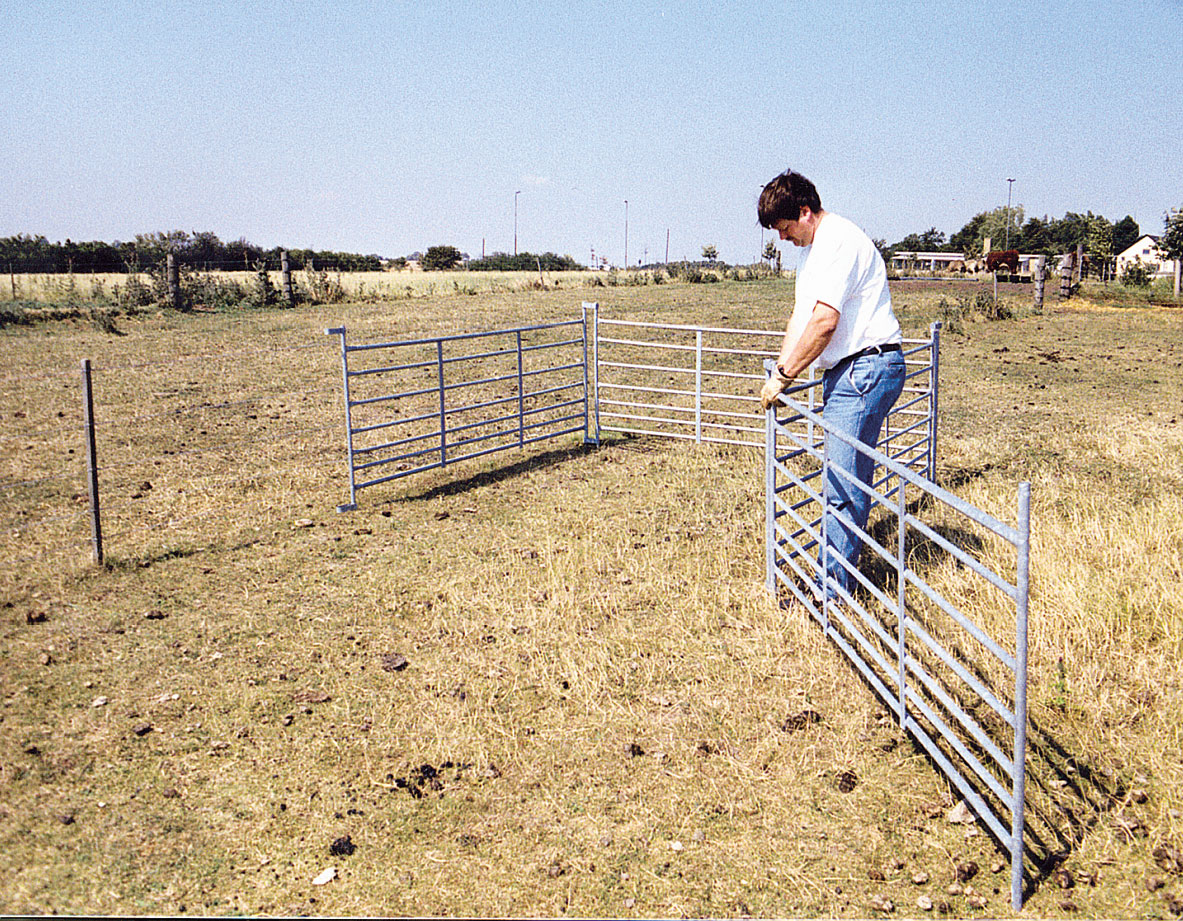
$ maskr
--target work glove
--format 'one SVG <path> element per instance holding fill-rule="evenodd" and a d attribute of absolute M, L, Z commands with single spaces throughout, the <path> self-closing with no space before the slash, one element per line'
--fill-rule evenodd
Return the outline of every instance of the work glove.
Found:
<path fill-rule="evenodd" d="M 780 375 L 778 371 L 774 370 L 771 375 L 765 382 L 761 390 L 760 396 L 762 409 L 766 411 L 775 404 L 789 381 Z"/>

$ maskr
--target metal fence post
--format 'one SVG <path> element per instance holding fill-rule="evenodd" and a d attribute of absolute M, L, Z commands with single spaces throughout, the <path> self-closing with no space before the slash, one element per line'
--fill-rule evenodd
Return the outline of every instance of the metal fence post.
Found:
<path fill-rule="evenodd" d="M 941 321 L 935 321 L 930 328 L 931 348 L 930 375 L 929 450 L 928 478 L 930 482 L 936 483 L 936 470 L 938 417 L 939 377 L 940 333 L 942 326 Z"/>
<path fill-rule="evenodd" d="M 897 598 L 898 663 L 899 673 L 899 724 L 902 730 L 907 730 L 906 667 L 906 582 L 905 573 L 907 565 L 906 544 L 906 520 L 907 516 L 906 495 L 906 481 L 899 477 L 898 494 Z"/>
<path fill-rule="evenodd" d="M 821 544 L 818 555 L 820 569 L 818 580 L 822 596 L 820 605 L 823 629 L 828 633 L 830 628 L 829 616 L 830 591 L 828 567 L 829 551 L 828 533 L 830 516 L 828 512 L 830 463 L 828 449 L 829 433 L 823 429 L 822 441 L 821 512 Z"/>
<path fill-rule="evenodd" d="M 519 447 L 524 447 L 524 383 L 522 342 L 521 331 L 517 329 L 516 334 L 517 368 L 518 382 L 518 413 L 519 435 Z"/>
<path fill-rule="evenodd" d="M 592 439 L 590 433 L 590 416 L 589 369 L 588 365 L 589 359 L 588 324 L 588 302 L 582 302 L 582 329 L 583 375 L 584 444 L 588 444 Z"/>
<path fill-rule="evenodd" d="M 776 409 L 775 405 L 765 411 L 765 523 L 766 589 L 771 593 L 775 593 L 776 553 L 775 514 L 776 481 L 775 470 L 775 441 Z M 770 373 L 769 365 L 773 362 L 769 359 L 765 359 L 765 370 Z"/>
<path fill-rule="evenodd" d="M 348 364 L 348 349 L 346 339 L 346 327 L 325 329 L 327 335 L 339 335 L 340 339 L 343 376 L 343 387 L 346 423 L 347 453 L 350 493 L 350 500 L 348 504 L 338 506 L 336 511 L 341 512 L 356 510 L 356 482 L 354 466 L 352 411 L 350 387 L 350 378 Z"/>
<path fill-rule="evenodd" d="M 594 383 L 595 415 L 595 444 L 599 446 L 601 437 L 599 375 L 599 312 L 600 306 L 598 302 L 592 302 L 593 314 L 593 361 Z"/>
<path fill-rule="evenodd" d="M 97 472 L 97 459 L 90 359 L 82 359 L 84 425 L 86 440 L 88 485 L 91 515 L 91 525 L 93 560 L 95 564 L 102 565 L 104 560 L 99 499 L 99 490 Z"/>
<path fill-rule="evenodd" d="M 1023 839 L 1025 813 L 1025 775 L 1027 716 L 1028 615 L 1030 543 L 1030 482 L 1022 482 L 1019 488 L 1018 529 L 1020 533 L 1017 561 L 1016 662 L 1015 710 L 1013 765 L 1012 837 L 1011 845 L 1012 865 L 1011 902 L 1016 911 L 1022 907 Z"/>
<path fill-rule="evenodd" d="M 695 401 L 695 444 L 701 444 L 702 430 L 702 330 L 696 330 Z"/>
<path fill-rule="evenodd" d="M 443 344 L 441 339 L 436 339 L 437 355 L 440 424 L 440 448 L 441 466 L 447 464 L 446 451 L 446 413 L 443 350 Z"/>

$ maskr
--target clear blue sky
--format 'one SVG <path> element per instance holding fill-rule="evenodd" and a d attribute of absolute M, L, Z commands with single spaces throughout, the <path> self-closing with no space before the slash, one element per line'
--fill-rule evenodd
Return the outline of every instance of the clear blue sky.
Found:
<path fill-rule="evenodd" d="M 696 257 L 709 242 L 731 263 L 758 259 L 761 237 L 754 206 L 762 184 L 789 165 L 814 179 L 824 204 L 889 242 L 932 226 L 951 234 L 979 211 L 1006 204 L 1008 176 L 1029 216 L 1091 210 L 1115 221 L 1131 213 L 1147 232 L 1161 233 L 1163 211 L 1183 205 L 1183 2 L 1022 2 L 687 2 L 362 2 L 0 0 L 0 236 L 31 232 L 56 240 L 126 240 L 148 230 L 210 230 L 225 240 L 396 255 L 448 243 L 472 254 L 513 249 L 515 191 L 519 249 L 622 260 L 627 198 L 629 260 L 664 258 L 667 228 L 671 258 Z"/>

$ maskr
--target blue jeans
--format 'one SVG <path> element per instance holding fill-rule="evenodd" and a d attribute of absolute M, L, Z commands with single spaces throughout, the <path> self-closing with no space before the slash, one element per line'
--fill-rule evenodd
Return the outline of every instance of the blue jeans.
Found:
<path fill-rule="evenodd" d="M 899 350 L 844 359 L 823 374 L 823 418 L 844 434 L 871 447 L 876 447 L 883 422 L 902 391 L 906 374 L 905 360 Z M 832 470 L 824 483 L 826 506 L 826 596 L 836 598 L 834 583 L 849 591 L 854 579 L 835 557 L 840 557 L 856 568 L 862 545 L 862 539 L 834 513 L 841 511 L 860 528 L 865 530 L 871 503 L 869 495 Z M 851 473 L 862 483 L 870 485 L 875 466 L 871 458 L 827 432 L 826 447 L 830 465 Z"/>

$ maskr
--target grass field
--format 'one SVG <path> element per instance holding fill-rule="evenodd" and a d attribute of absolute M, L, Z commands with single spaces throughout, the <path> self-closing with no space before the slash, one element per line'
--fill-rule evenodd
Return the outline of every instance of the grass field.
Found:
<path fill-rule="evenodd" d="M 948 822 L 949 786 L 798 608 L 779 609 L 763 590 L 761 456 L 752 450 L 627 439 L 588 449 L 574 441 L 464 463 L 362 492 L 357 512 L 334 512 L 347 499 L 339 356 L 323 328 L 346 324 L 354 341 L 575 317 L 589 292 L 547 289 L 432 296 L 301 309 L 121 318 L 105 331 L 82 319 L 0 331 L 0 560 L 0 912 L 656 916 L 868 916 L 888 898 L 898 914 L 946 913 L 990 917 L 1011 915 L 1004 858 L 984 832 Z M 968 314 L 943 341 L 939 479 L 969 501 L 1010 522 L 1018 482 L 1033 482 L 1030 812 L 1046 863 L 1035 871 L 1025 916 L 1166 917 L 1183 912 L 1183 694 L 1177 661 L 1183 650 L 1183 311 L 1078 299 L 1033 315 L 1021 287 L 1005 291 L 1016 317 L 990 323 Z M 783 324 L 792 282 L 777 280 L 595 289 L 603 310 L 621 318 L 772 328 Z M 89 566 L 78 383 L 80 359 L 93 360 L 108 566 Z M 894 301 L 907 333 L 920 333 L 963 288 L 899 284 Z"/>

